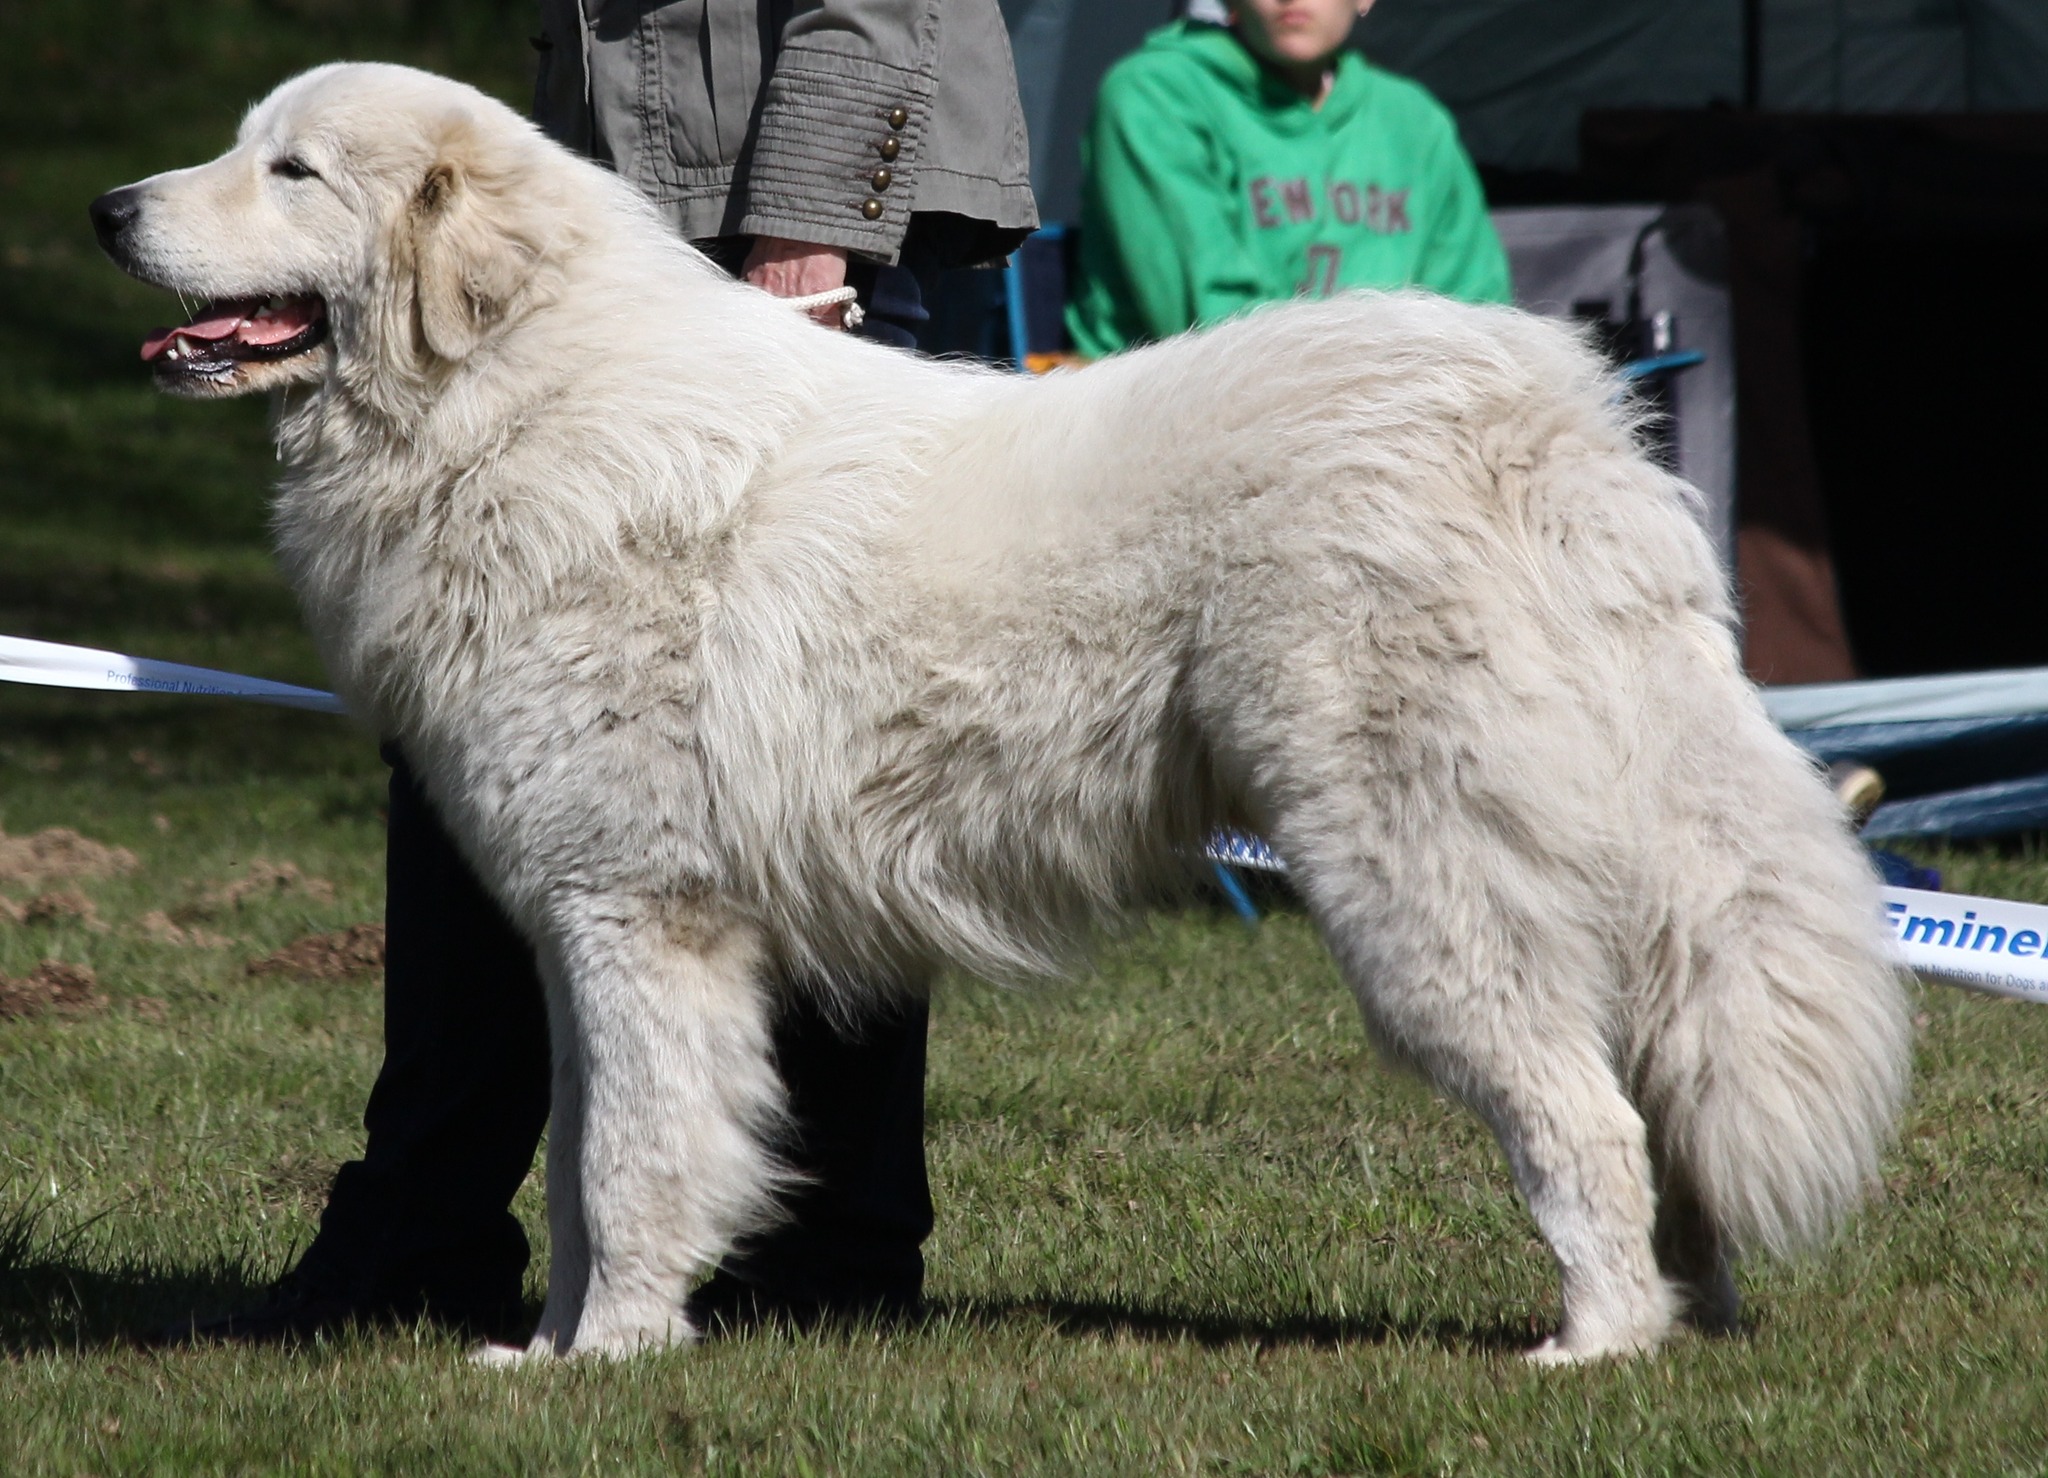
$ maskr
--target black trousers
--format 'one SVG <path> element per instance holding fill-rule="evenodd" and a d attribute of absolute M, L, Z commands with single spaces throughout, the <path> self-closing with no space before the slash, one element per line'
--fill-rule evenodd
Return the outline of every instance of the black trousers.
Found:
<path fill-rule="evenodd" d="M 391 765 L 386 914 L 385 1058 L 365 1112 L 366 1152 L 337 1173 L 319 1230 L 294 1275 L 313 1286 L 360 1304 L 489 1320 L 518 1301 L 531 1249 L 509 1205 L 531 1167 L 548 1116 L 551 1072 L 545 1004 L 531 951 L 470 873 L 397 750 L 386 748 Z M 788 1220 L 729 1256 L 723 1270 L 772 1302 L 864 1306 L 914 1301 L 923 1280 L 921 1245 L 933 1223 L 923 1152 L 926 1006 L 914 998 L 844 1034 L 812 1004 L 813 992 L 792 987 L 773 1034 L 776 1065 L 789 1094 L 793 1131 L 780 1153 L 806 1180 L 787 1200 Z M 855 272 L 868 317 L 864 335 L 910 348 L 925 314 L 916 277 L 898 267 Z"/>
<path fill-rule="evenodd" d="M 531 950 L 471 875 L 400 755 L 387 749 L 391 761 L 384 1062 L 365 1111 L 366 1153 L 341 1167 L 299 1277 L 362 1304 L 483 1318 L 518 1301 L 530 1247 L 509 1203 L 532 1166 L 550 1104 L 550 1058 L 545 1005 Z M 773 1300 L 825 1304 L 901 1303 L 916 1298 L 924 1272 L 920 1247 L 933 1225 L 922 1140 L 926 1007 L 912 999 L 846 1036 L 810 1004 L 810 991 L 791 991 L 773 1034 L 776 1063 L 790 1094 L 794 1132 L 781 1153 L 808 1178 L 788 1202 L 789 1219 L 728 1258 L 725 1271 Z"/>

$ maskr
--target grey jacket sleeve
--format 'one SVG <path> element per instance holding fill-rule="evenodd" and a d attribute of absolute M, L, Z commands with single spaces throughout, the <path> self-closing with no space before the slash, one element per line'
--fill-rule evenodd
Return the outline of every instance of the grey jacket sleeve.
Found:
<path fill-rule="evenodd" d="M 895 259 L 908 226 L 937 87 L 940 0 L 809 0 L 788 21 L 766 85 L 752 157 L 744 176 L 740 231 L 842 247 L 885 260 Z"/>
<path fill-rule="evenodd" d="M 887 262 L 897 260 L 909 235 L 915 255 L 938 266 L 974 262 L 1005 252 L 1037 222 L 1014 69 L 998 0 L 542 0 L 534 116 L 555 138 L 618 170 L 689 240 L 765 234 L 836 246 Z"/>

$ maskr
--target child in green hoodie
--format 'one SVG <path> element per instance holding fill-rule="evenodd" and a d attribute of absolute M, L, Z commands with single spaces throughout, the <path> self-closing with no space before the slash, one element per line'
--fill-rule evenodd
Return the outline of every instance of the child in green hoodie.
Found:
<path fill-rule="evenodd" d="M 1228 27 L 1184 20 L 1157 31 L 1104 77 L 1085 149 L 1078 271 L 1066 322 L 1078 353 L 1090 358 L 1222 319 L 1258 302 L 1358 288 L 1418 286 L 1471 301 L 1508 301 L 1507 261 L 1486 213 L 1483 194 L 1448 113 L 1419 85 L 1375 68 L 1343 43 L 1373 0 L 1237 0 Z"/>

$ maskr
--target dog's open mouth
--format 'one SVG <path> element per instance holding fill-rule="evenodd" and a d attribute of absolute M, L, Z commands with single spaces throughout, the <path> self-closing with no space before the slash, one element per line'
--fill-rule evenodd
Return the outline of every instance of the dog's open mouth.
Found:
<path fill-rule="evenodd" d="M 306 352 L 325 342 L 329 326 L 324 301 L 313 294 L 225 299 L 208 303 L 184 326 L 152 330 L 140 351 L 161 381 L 223 383 L 232 380 L 240 363 L 281 361 Z"/>

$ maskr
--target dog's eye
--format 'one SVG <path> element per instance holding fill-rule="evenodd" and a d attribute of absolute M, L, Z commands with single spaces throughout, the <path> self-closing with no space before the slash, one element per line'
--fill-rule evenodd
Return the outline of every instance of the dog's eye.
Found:
<path fill-rule="evenodd" d="M 284 156 L 273 161 L 270 166 L 270 173 L 292 180 L 300 180 L 319 177 L 317 172 L 296 157 Z"/>

